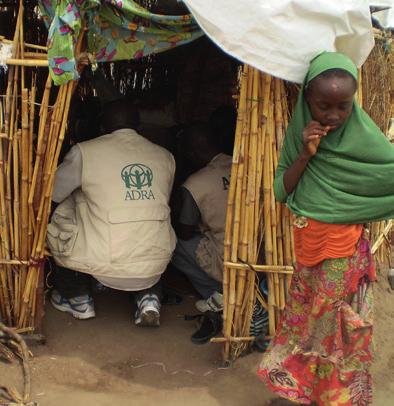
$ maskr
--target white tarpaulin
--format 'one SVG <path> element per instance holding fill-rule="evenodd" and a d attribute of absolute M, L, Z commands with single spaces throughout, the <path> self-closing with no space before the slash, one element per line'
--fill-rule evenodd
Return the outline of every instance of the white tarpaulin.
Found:
<path fill-rule="evenodd" d="M 384 28 L 389 28 L 393 29 L 394 27 L 394 0 L 369 0 L 370 7 L 371 6 L 372 6 L 384 9 L 385 10 L 374 13 L 374 16 Z"/>
<path fill-rule="evenodd" d="M 337 51 L 347 54 L 359 67 L 365 61 L 374 44 L 368 0 L 216 0 L 212 1 L 202 0 L 183 0 L 205 33 L 226 52 L 238 59 L 272 75 L 291 81 L 302 82 L 312 58 L 323 51 Z"/>

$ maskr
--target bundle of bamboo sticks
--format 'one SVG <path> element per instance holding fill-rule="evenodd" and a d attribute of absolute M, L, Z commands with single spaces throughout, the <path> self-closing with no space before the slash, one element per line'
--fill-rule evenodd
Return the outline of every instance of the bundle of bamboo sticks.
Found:
<path fill-rule="evenodd" d="M 273 180 L 288 118 L 287 96 L 284 82 L 262 73 L 248 66 L 244 66 L 241 76 L 241 82 L 236 135 L 228 203 L 224 260 L 225 264 L 224 275 L 224 338 L 218 341 L 225 341 L 225 359 L 234 358 L 247 348 L 254 338 L 249 336 L 249 332 L 255 301 L 259 300 L 269 313 L 269 327 L 270 335 L 274 334 L 281 310 L 283 310 L 290 281 L 294 256 L 291 219 L 288 209 L 275 201 L 273 190 Z M 255 287 L 257 280 L 256 272 L 265 272 L 268 285 L 268 298 L 264 298 Z"/>
<path fill-rule="evenodd" d="M 13 56 L 7 62 L 18 61 L 13 65 L 9 66 L 7 92 L 0 97 L 0 209 L 1 216 L 0 227 L 1 231 L 0 250 L 0 316 L 7 325 L 15 327 L 20 331 L 32 331 L 41 324 L 43 308 L 43 263 L 45 256 L 45 241 L 48 219 L 51 208 L 51 197 L 55 173 L 62 143 L 64 137 L 71 98 L 75 83 L 71 82 L 56 89 L 52 89 L 52 79 L 48 76 L 41 100 L 36 100 L 37 93 L 35 75 L 31 72 L 27 72 L 27 67 L 31 65 L 31 59 L 26 60 L 26 46 L 23 36 L 23 2 L 20 1 L 17 23 L 13 43 Z M 49 107 L 50 96 L 56 95 L 57 90 L 56 103 Z M 35 128 L 35 118 L 39 113 L 39 127 Z M 41 66 L 38 62 L 35 66 Z M 79 40 L 77 47 L 81 44 Z"/>

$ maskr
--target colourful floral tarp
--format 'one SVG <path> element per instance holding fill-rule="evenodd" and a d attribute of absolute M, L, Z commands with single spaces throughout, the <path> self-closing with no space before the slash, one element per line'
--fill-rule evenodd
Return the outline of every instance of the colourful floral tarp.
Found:
<path fill-rule="evenodd" d="M 73 49 L 80 32 L 82 21 L 82 15 L 86 15 L 88 34 L 87 51 L 98 62 L 106 62 L 139 58 L 154 53 L 162 52 L 180 45 L 185 44 L 200 37 L 203 33 L 190 14 L 179 16 L 173 16 L 153 14 L 132 0 L 39 0 L 40 10 L 49 29 L 48 40 L 48 52 L 49 68 L 55 84 L 60 85 L 78 77 Z"/>

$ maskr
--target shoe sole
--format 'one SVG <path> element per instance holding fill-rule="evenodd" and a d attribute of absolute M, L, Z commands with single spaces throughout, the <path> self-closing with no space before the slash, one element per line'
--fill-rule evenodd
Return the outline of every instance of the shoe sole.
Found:
<path fill-rule="evenodd" d="M 58 310 L 62 312 L 71 314 L 74 318 L 82 320 L 90 319 L 95 317 L 96 316 L 94 311 L 86 312 L 87 313 L 82 313 L 75 311 L 71 308 L 66 308 L 58 304 L 51 299 L 50 300 L 50 301 L 53 307 Z"/>
<path fill-rule="evenodd" d="M 152 310 L 148 310 L 144 312 L 143 312 L 138 319 L 137 319 L 135 323 L 137 326 L 146 327 L 159 327 L 160 325 L 160 314 L 156 311 Z"/>

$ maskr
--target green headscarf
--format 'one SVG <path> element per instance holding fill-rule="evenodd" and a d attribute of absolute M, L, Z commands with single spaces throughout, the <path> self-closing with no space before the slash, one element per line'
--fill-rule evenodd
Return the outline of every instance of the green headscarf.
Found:
<path fill-rule="evenodd" d="M 321 139 L 317 154 L 309 162 L 294 191 L 289 196 L 284 188 L 283 177 L 285 172 L 298 157 L 303 148 L 303 129 L 312 119 L 310 111 L 304 96 L 305 87 L 313 78 L 330 69 L 337 68 L 347 71 L 357 80 L 357 69 L 350 59 L 344 55 L 332 52 L 326 52 L 319 55 L 312 61 L 297 102 L 293 116 L 288 127 L 274 183 L 275 197 L 282 202 L 286 202 L 289 208 L 294 214 L 333 224 L 354 224 L 394 218 L 394 147 L 362 108 L 354 100 L 352 112 L 344 124 Z"/>

